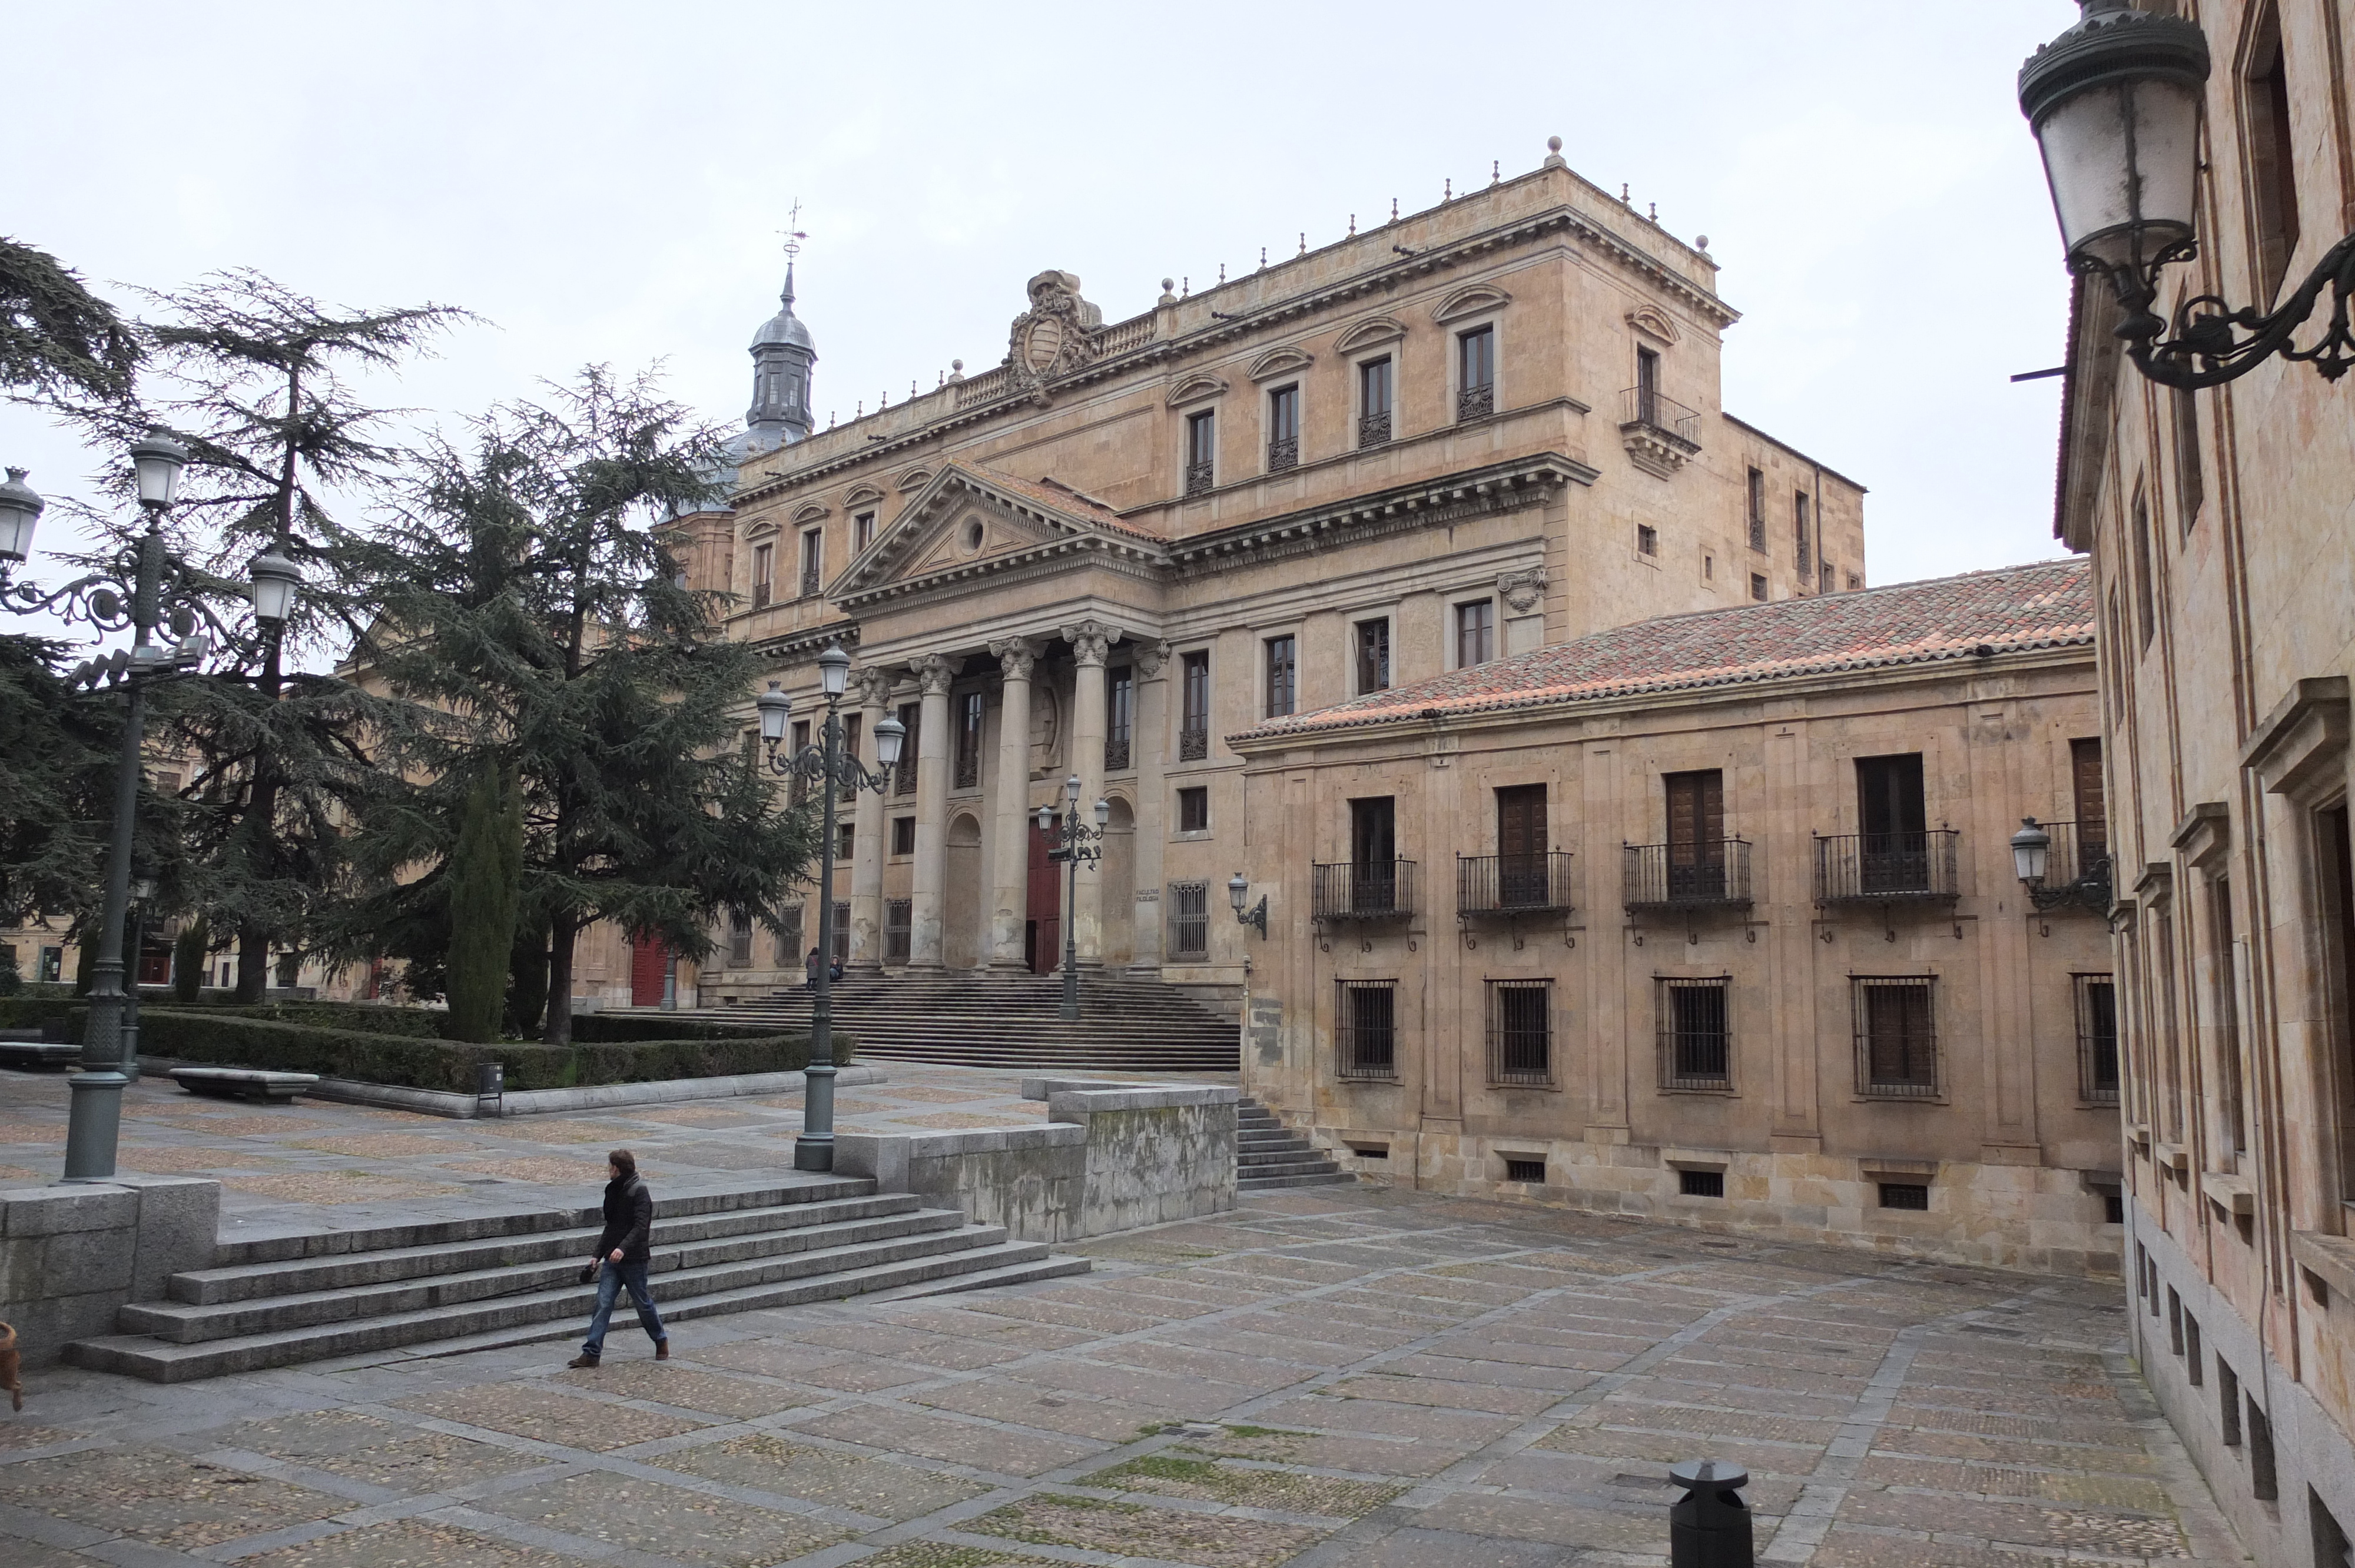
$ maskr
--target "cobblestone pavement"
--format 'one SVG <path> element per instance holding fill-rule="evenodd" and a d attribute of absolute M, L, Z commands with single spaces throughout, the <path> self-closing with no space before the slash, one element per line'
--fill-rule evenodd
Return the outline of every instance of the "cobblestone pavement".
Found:
<path fill-rule="evenodd" d="M 604 1151 L 629 1146 L 655 1187 L 744 1181 L 791 1164 L 790 1141 L 801 1128 L 800 1096 L 754 1097 L 477 1122 L 314 1101 L 276 1107 L 193 1097 L 166 1078 L 149 1075 L 126 1091 L 118 1165 L 123 1171 L 208 1176 L 222 1181 L 223 1239 L 249 1239 L 291 1230 L 356 1227 L 476 1212 L 593 1203 L 604 1181 Z M 1047 1107 L 1019 1097 L 1020 1075 L 924 1065 L 919 1082 L 858 1085 L 839 1091 L 836 1125 L 845 1131 L 903 1131 L 1042 1122 Z M 0 1189 L 48 1183 L 62 1172 L 69 1089 L 65 1074 L 0 1071 Z"/>
<path fill-rule="evenodd" d="M 737 1564 L 910 1568 L 1181 1563 L 1201 1568 L 1497 1568 L 1665 1563 L 1669 1463 L 1705 1455 L 1747 1466 L 1763 1561 L 1834 1568 L 2045 1568 L 2056 1563 L 2220 1564 L 2243 1558 L 2125 1358 L 2116 1287 L 1719 1237 L 1558 1212 L 1367 1189 L 1319 1189 L 1255 1197 L 1231 1214 L 1107 1238 L 1088 1277 L 946 1298 L 858 1300 L 681 1324 L 662 1366 L 624 1333 L 602 1369 L 570 1372 L 548 1346 L 376 1366 L 329 1364 L 166 1388 L 59 1369 L 37 1372 L 24 1414 L 0 1418 L 0 1561 L 16 1568 L 238 1562 L 280 1568 Z"/>

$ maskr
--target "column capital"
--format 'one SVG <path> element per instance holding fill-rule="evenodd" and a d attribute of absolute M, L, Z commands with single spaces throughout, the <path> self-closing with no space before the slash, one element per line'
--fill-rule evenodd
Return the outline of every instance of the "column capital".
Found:
<path fill-rule="evenodd" d="M 1138 644 L 1133 652 L 1132 662 L 1139 682 L 1159 679 L 1164 665 L 1172 652 L 1172 646 L 1166 641 L 1156 640 Z"/>
<path fill-rule="evenodd" d="M 1092 620 L 1060 628 L 1061 637 L 1073 646 L 1076 662 L 1084 665 L 1100 665 L 1103 663 L 1111 643 L 1120 639 L 1119 628 Z"/>
<path fill-rule="evenodd" d="M 1003 676 L 1007 679 L 1028 679 L 1039 655 L 1038 650 L 1028 638 L 1008 638 L 989 642 L 987 651 L 1000 661 Z"/>
<path fill-rule="evenodd" d="M 860 706 L 867 708 L 887 708 L 895 678 L 890 670 L 879 667 L 869 667 L 855 672 L 851 677 L 851 683 L 856 689 Z"/>
<path fill-rule="evenodd" d="M 917 659 L 912 665 L 922 695 L 946 695 L 955 676 L 955 666 L 944 655 L 932 654 Z"/>

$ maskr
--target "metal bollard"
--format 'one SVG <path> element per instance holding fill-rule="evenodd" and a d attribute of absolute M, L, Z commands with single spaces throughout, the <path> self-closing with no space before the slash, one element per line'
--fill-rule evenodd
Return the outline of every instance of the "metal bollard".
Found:
<path fill-rule="evenodd" d="M 477 1078 L 477 1118 L 496 1118 L 503 1116 L 504 1064 L 499 1062 L 478 1063 Z"/>
<path fill-rule="evenodd" d="M 1670 1507 L 1670 1568 L 1754 1568 L 1755 1559 L 1751 1514 L 1738 1492 L 1748 1481 L 1747 1472 L 1738 1466 L 1706 1459 L 1678 1463 L 1670 1468 L 1670 1479 L 1687 1489 L 1687 1495 Z"/>

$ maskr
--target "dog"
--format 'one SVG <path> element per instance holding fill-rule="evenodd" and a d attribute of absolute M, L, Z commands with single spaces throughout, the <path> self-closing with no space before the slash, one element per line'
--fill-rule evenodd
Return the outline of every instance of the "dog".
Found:
<path fill-rule="evenodd" d="M 5 1387 L 11 1393 L 13 1410 L 21 1412 L 24 1400 L 20 1376 L 20 1356 L 14 1327 L 0 1321 L 0 1387 Z"/>

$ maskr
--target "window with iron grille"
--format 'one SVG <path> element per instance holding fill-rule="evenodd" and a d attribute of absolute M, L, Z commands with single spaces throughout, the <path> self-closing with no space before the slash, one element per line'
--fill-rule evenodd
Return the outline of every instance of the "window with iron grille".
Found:
<path fill-rule="evenodd" d="M 2117 1105 L 2120 1087 L 2116 996 L 2114 976 L 2105 973 L 2073 975 L 2077 1026 L 2080 1097 L 2089 1104 Z"/>
<path fill-rule="evenodd" d="M 800 904 L 778 910 L 773 960 L 777 968 L 792 968 L 802 963 L 805 950 L 803 939 L 804 909 Z"/>
<path fill-rule="evenodd" d="M 765 543 L 755 546 L 752 551 L 751 587 L 751 600 L 753 609 L 762 608 L 770 603 L 773 593 L 774 547 L 773 544 Z"/>
<path fill-rule="evenodd" d="M 1337 980 L 1337 1001 L 1334 1029 L 1337 1076 L 1344 1079 L 1391 1079 L 1397 1076 L 1396 1028 L 1396 980 Z"/>
<path fill-rule="evenodd" d="M 1505 1180 L 1508 1181 L 1541 1184 L 1546 1181 L 1546 1161 L 1541 1158 L 1502 1156 L 1505 1171 Z"/>
<path fill-rule="evenodd" d="M 1469 420 L 1487 417 L 1494 410 L 1495 334 L 1492 326 L 1483 325 L 1458 334 L 1458 420 Z"/>
<path fill-rule="evenodd" d="M 822 531 L 814 529 L 804 533 L 801 537 L 801 568 L 800 593 L 802 597 L 813 597 L 819 593 L 821 587 L 823 536 Z"/>
<path fill-rule="evenodd" d="M 1203 493 L 1213 487 L 1215 465 L 1215 410 L 1204 410 L 1188 416 L 1186 422 L 1186 460 L 1184 478 L 1185 494 L 1191 495 Z"/>
<path fill-rule="evenodd" d="M 1132 746 L 1134 730 L 1135 692 L 1133 671 L 1125 666 L 1109 670 L 1106 687 L 1107 722 L 1103 765 L 1108 771 L 1118 771 L 1132 767 Z"/>
<path fill-rule="evenodd" d="M 1550 1086 L 1552 1083 L 1550 1051 L 1550 981 L 1492 980 L 1487 981 L 1489 1082 L 1500 1086 Z"/>
<path fill-rule="evenodd" d="M 1700 978 L 1661 977 L 1657 980 L 1659 1084 L 1664 1090 L 1731 1090 L 1730 976 Z"/>
<path fill-rule="evenodd" d="M 884 959 L 887 963 L 904 964 L 909 961 L 911 950 L 911 899 L 886 899 L 885 906 L 885 949 Z"/>
<path fill-rule="evenodd" d="M 1265 639 L 1265 717 L 1285 716 L 1295 712 L 1297 676 L 1296 657 L 1296 639 L 1291 634 Z"/>
<path fill-rule="evenodd" d="M 1184 761 L 1207 758 L 1209 701 L 1209 651 L 1199 650 L 1181 655 L 1181 714 L 1180 757 Z"/>
<path fill-rule="evenodd" d="M 1300 395 L 1299 387 L 1295 385 L 1272 389 L 1268 395 L 1268 413 L 1266 470 L 1271 472 L 1281 471 L 1296 466 L 1298 461 Z"/>
<path fill-rule="evenodd" d="M 751 965 L 752 944 L 752 922 L 749 914 L 730 914 L 729 927 L 728 962 L 731 968 L 745 968 Z"/>
<path fill-rule="evenodd" d="M 1180 960 L 1199 960 L 1208 958 L 1208 884 L 1203 882 L 1178 882 L 1168 885 L 1169 928 L 1171 958 Z"/>
<path fill-rule="evenodd" d="M 1806 492 L 1794 492 L 1794 521 L 1796 549 L 1796 570 L 1803 587 L 1812 573 L 1813 543 L 1810 498 Z"/>
<path fill-rule="evenodd" d="M 1934 1003 L 1935 980 L 1931 977 L 1856 977 L 1852 980 L 1858 1093 L 1865 1096 L 1896 1097 L 1934 1097 L 1939 1093 Z"/>
<path fill-rule="evenodd" d="M 1764 476 L 1762 471 L 1751 467 L 1746 471 L 1746 505 L 1750 548 L 1763 553 L 1767 549 L 1764 496 Z"/>
<path fill-rule="evenodd" d="M 1392 437 L 1392 361 L 1387 355 L 1361 363 L 1358 367 L 1359 397 L 1359 444 L 1363 449 L 1386 444 Z"/>
<path fill-rule="evenodd" d="M 1878 1184 L 1879 1206 L 1884 1209 L 1919 1211 L 1927 1211 L 1929 1207 L 1929 1189 L 1927 1183 L 1907 1182 L 1881 1182 Z"/>
<path fill-rule="evenodd" d="M 1722 1199 L 1725 1195 L 1723 1171 L 1683 1169 L 1678 1170 L 1680 1195 Z"/>
<path fill-rule="evenodd" d="M 1209 791 L 1208 787 L 1190 787 L 1178 790 L 1178 828 L 1181 832 L 1199 832 L 1209 831 Z"/>
<path fill-rule="evenodd" d="M 970 789 L 978 787 L 983 738 L 985 694 L 971 692 L 958 694 L 957 700 L 954 788 Z"/>
<path fill-rule="evenodd" d="M 850 905 L 846 901 L 837 901 L 833 906 L 833 961 L 837 964 L 847 964 L 850 942 Z"/>
<path fill-rule="evenodd" d="M 922 707 L 920 702 L 900 705 L 898 715 L 904 731 L 899 765 L 894 768 L 893 790 L 895 794 L 909 795 L 916 793 L 919 769 L 919 736 Z"/>
<path fill-rule="evenodd" d="M 1769 599 L 1769 585 L 1767 577 L 1761 574 L 1753 574 L 1750 580 L 1752 599 L 1764 603 Z"/>

